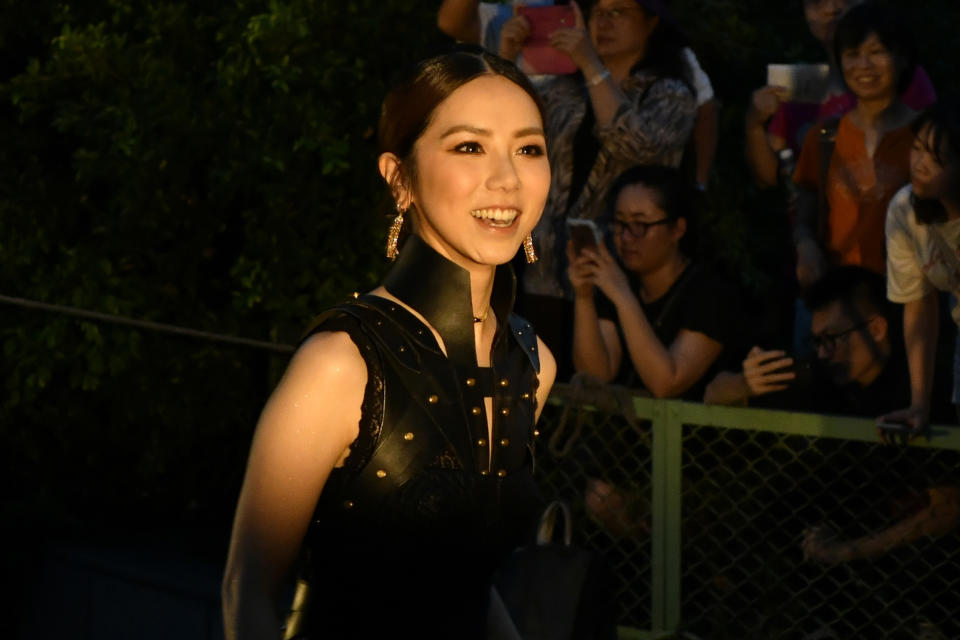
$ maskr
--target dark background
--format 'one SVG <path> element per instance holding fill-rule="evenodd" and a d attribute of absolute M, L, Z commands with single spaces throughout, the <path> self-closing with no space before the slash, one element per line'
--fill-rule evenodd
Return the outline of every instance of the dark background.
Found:
<path fill-rule="evenodd" d="M 0 12 L 0 294 L 282 343 L 294 343 L 312 315 L 326 306 L 376 284 L 388 264 L 381 253 L 389 218 L 376 168 L 375 129 L 380 101 L 395 70 L 449 43 L 435 28 L 436 1 L 388 0 L 88 1 L 2 0 Z M 133 536 L 162 537 L 206 558 L 221 562 L 253 425 L 286 359 L 260 351 L 106 325 L 0 304 L 0 533 L 11 545 L 0 561 L 0 575 L 21 586 L 28 581 L 39 551 L 49 539 L 119 540 Z M 799 0 L 673 0 L 672 5 L 721 101 L 720 147 L 701 222 L 702 240 L 757 302 L 776 292 L 780 275 L 768 265 L 782 250 L 783 210 L 778 193 L 758 194 L 747 177 L 742 150 L 744 109 L 751 90 L 763 84 L 766 62 L 818 61 L 822 54 L 806 30 Z M 956 89 L 958 2 L 899 3 L 918 36 L 922 61 L 941 94 Z M 26 596 L 21 588 L 6 604 L 15 611 Z"/>

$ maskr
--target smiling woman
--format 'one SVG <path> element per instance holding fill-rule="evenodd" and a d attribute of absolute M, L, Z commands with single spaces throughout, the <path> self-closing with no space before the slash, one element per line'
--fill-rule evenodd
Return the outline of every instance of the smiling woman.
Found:
<path fill-rule="evenodd" d="M 386 97 L 381 114 L 379 167 L 399 211 L 387 247 L 398 258 L 382 286 L 318 317 L 263 412 L 256 431 L 236 515 L 222 591 L 227 638 L 278 638 L 276 596 L 297 560 L 304 590 L 287 637 L 369 638 L 373 637 L 480 638 L 484 635 L 491 575 L 500 560 L 520 543 L 539 510 L 539 497 L 531 475 L 534 425 L 555 377 L 555 361 L 527 323 L 511 313 L 516 281 L 508 264 L 541 216 L 550 180 L 540 107 L 526 79 L 510 64 L 486 54 L 457 52 L 424 61 Z M 403 243 L 400 236 L 406 225 L 413 230 Z"/>
<path fill-rule="evenodd" d="M 805 287 L 820 277 L 828 266 L 848 264 L 860 265 L 881 274 L 885 269 L 883 225 L 887 206 L 893 196 L 909 179 L 909 151 L 913 136 L 909 126 L 916 113 L 899 98 L 909 84 L 916 65 L 913 41 L 899 17 L 870 1 L 849 10 L 837 24 L 834 45 L 845 83 L 857 98 L 856 107 L 836 124 L 835 138 L 827 167 L 821 167 L 826 142 L 822 140 L 821 127 L 812 127 L 804 141 L 794 179 L 800 190 L 795 231 L 798 282 Z"/>

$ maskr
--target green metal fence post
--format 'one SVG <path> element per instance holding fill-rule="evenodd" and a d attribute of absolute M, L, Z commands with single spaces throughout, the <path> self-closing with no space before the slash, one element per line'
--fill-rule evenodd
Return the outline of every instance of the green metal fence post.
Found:
<path fill-rule="evenodd" d="M 651 587 L 652 609 L 652 625 L 655 633 L 674 631 L 680 622 L 681 569 L 681 492 L 682 425 L 679 419 L 679 407 L 673 402 L 657 401 L 653 411 L 653 448 L 651 481 L 652 503 L 652 582 Z"/>

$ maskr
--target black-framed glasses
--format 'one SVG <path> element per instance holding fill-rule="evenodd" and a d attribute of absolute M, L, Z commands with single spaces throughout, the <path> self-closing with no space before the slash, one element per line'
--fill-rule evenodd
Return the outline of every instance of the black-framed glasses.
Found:
<path fill-rule="evenodd" d="M 615 236 L 621 236 L 625 230 L 629 230 L 630 235 L 635 238 L 644 238 L 651 227 L 657 226 L 671 222 L 674 218 L 668 217 L 663 218 L 652 222 L 634 221 L 626 221 L 614 219 L 612 223 L 612 231 Z"/>
<path fill-rule="evenodd" d="M 608 18 L 611 20 L 615 21 L 621 18 L 626 13 L 631 11 L 640 10 L 640 6 L 633 6 L 623 5 L 625 6 L 615 7 L 611 9 L 593 8 L 589 14 L 590 21 L 602 18 Z"/>
<path fill-rule="evenodd" d="M 822 348 L 826 353 L 833 353 L 838 345 L 847 339 L 852 332 L 862 329 L 870 322 L 872 318 L 856 324 L 841 332 L 833 333 L 812 334 L 807 337 L 807 342 L 813 350 L 818 351 Z"/>

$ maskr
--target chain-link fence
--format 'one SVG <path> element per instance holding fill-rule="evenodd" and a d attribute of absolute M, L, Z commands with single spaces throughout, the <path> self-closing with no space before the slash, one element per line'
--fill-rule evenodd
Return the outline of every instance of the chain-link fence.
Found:
<path fill-rule="evenodd" d="M 560 386 L 541 420 L 537 468 L 546 496 L 568 500 L 574 506 L 576 543 L 599 553 L 614 570 L 617 614 L 623 636 L 658 637 L 673 635 L 707 639 L 960 638 L 960 549 L 956 527 L 960 518 L 960 433 L 940 427 L 931 440 L 908 447 L 880 445 L 871 420 L 717 407 L 630 397 L 621 392 Z"/>

